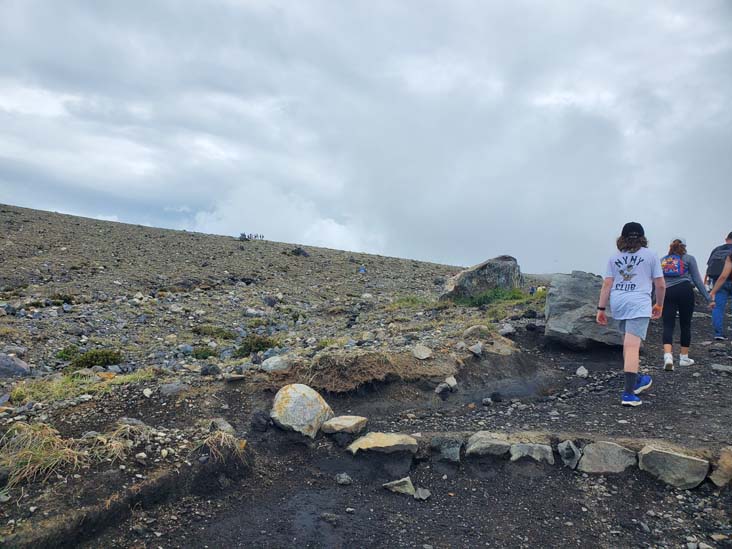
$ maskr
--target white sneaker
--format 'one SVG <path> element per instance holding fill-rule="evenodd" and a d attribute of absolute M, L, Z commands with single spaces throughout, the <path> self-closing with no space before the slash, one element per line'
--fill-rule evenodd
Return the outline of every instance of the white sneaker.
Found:
<path fill-rule="evenodd" d="M 664 370 L 667 371 L 674 371 L 674 366 L 673 355 L 671 354 L 665 354 L 664 357 Z"/>
<path fill-rule="evenodd" d="M 696 363 L 694 362 L 696 361 L 687 357 L 680 357 L 679 361 L 679 365 L 684 367 L 691 366 Z"/>

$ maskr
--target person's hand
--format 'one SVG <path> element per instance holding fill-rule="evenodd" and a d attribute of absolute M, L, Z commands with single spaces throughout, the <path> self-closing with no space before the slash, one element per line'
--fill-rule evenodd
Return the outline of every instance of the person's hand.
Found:
<path fill-rule="evenodd" d="M 652 313 L 651 317 L 654 321 L 658 319 L 662 316 L 663 308 L 661 305 L 655 304 L 652 309 Z"/>
<path fill-rule="evenodd" d="M 714 309 L 716 304 L 715 299 L 715 295 L 716 294 L 712 293 L 710 295 L 710 302 L 708 303 L 709 309 Z"/>
<path fill-rule="evenodd" d="M 608 324 L 608 319 L 605 311 L 597 311 L 596 320 L 597 323 L 604 326 Z"/>

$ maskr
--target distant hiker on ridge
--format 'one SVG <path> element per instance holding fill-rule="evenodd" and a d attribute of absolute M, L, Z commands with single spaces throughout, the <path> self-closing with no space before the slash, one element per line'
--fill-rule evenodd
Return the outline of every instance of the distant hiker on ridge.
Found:
<path fill-rule="evenodd" d="M 691 340 L 691 326 L 695 304 L 695 295 L 693 289 L 693 284 L 709 304 L 712 300 L 705 287 L 694 257 L 688 254 L 685 239 L 677 238 L 672 241 L 667 255 L 661 258 L 661 265 L 667 289 L 663 309 L 663 329 L 664 371 L 674 371 L 673 344 L 673 335 L 678 311 L 680 330 L 680 347 L 679 365 L 683 367 L 694 365 L 694 360 L 688 357 Z"/>
<path fill-rule="evenodd" d="M 606 309 L 609 302 L 614 319 L 620 320 L 620 329 L 624 334 L 623 350 L 624 354 L 624 389 L 620 403 L 625 406 L 637 406 L 643 403 L 637 395 L 651 387 L 653 379 L 648 375 L 639 375 L 639 355 L 641 343 L 646 337 L 650 319 L 659 319 L 662 314 L 666 288 L 660 262 L 656 254 L 647 248 L 648 244 L 642 225 L 632 221 L 623 227 L 621 235 L 617 240 L 618 252 L 609 259 L 597 309 L 596 321 L 601 325 L 607 325 L 608 319 Z M 655 284 L 656 304 L 652 306 L 652 290 Z"/>
<path fill-rule="evenodd" d="M 732 231 L 727 236 L 725 243 L 715 248 L 711 253 L 707 263 L 706 279 L 714 288 L 711 293 L 714 304 L 712 315 L 712 322 L 714 330 L 714 339 L 720 341 L 726 340 L 724 321 L 727 303 L 732 295 L 732 280 L 728 276 L 722 277 L 723 271 L 729 262 L 729 257 L 732 252 Z"/>

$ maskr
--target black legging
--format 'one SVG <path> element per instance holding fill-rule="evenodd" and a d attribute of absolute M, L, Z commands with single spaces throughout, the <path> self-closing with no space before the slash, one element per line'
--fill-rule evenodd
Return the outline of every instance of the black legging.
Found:
<path fill-rule="evenodd" d="M 666 293 L 663 310 L 663 344 L 672 344 L 677 312 L 678 312 L 681 335 L 680 342 L 682 347 L 689 347 L 691 342 L 691 325 L 695 304 L 695 298 L 691 282 L 684 282 L 667 288 Z"/>

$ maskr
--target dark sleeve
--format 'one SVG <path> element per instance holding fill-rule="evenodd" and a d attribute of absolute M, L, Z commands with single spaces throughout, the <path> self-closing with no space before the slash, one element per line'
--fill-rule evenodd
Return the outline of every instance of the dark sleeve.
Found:
<path fill-rule="evenodd" d="M 696 286 L 701 295 L 704 297 L 707 302 L 711 302 L 711 298 L 708 293 L 704 286 L 703 281 L 698 268 L 697 263 L 694 257 L 690 255 L 687 255 L 688 264 L 690 273 L 695 286 Z"/>

